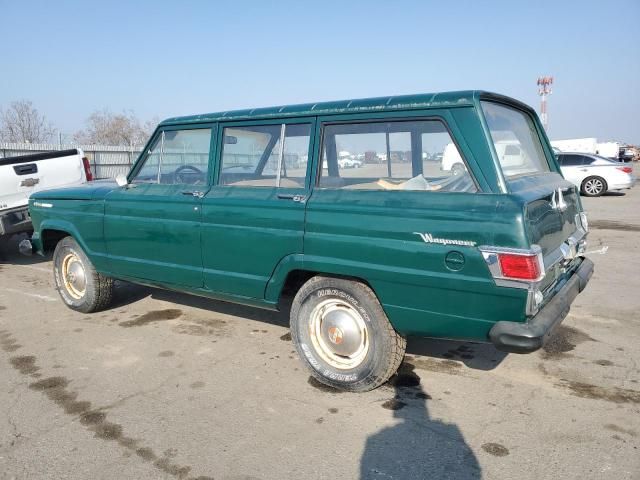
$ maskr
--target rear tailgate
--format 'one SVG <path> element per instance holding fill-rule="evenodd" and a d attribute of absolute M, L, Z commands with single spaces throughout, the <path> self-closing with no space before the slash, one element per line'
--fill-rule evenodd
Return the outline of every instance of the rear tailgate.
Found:
<path fill-rule="evenodd" d="M 584 245 L 585 232 L 583 226 L 579 193 L 574 185 L 563 178 L 553 157 L 543 129 L 531 108 L 512 100 L 492 99 L 480 101 L 494 149 L 497 164 L 502 171 L 506 188 L 520 205 L 527 247 L 539 247 L 543 256 L 545 275 L 537 286 L 546 298 L 553 294 L 553 287 L 574 270 L 579 251 Z"/>
<path fill-rule="evenodd" d="M 511 180 L 510 185 L 512 191 L 522 204 L 525 229 L 530 245 L 537 245 L 541 248 L 544 259 L 545 276 L 540 285 L 542 291 L 549 291 L 563 276 L 566 271 L 571 269 L 579 250 L 583 245 L 586 232 L 580 216 L 582 210 L 577 188 L 556 173 L 549 172 Z"/>
<path fill-rule="evenodd" d="M 6 158 L 0 158 L 0 210 L 15 208 L 27 205 L 29 196 L 37 191 L 83 183 L 86 180 L 82 160 L 82 151 L 74 149 L 56 152 L 51 152 Z"/>

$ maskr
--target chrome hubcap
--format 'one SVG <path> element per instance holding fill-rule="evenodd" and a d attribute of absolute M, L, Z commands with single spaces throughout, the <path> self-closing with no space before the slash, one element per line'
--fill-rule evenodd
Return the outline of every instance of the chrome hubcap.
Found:
<path fill-rule="evenodd" d="M 62 275 L 64 284 L 67 291 L 71 296 L 77 299 L 81 299 L 84 295 L 86 290 L 86 277 L 84 268 L 81 261 L 75 253 L 71 252 L 64 257 L 62 264 Z"/>
<path fill-rule="evenodd" d="M 313 309 L 310 320 L 310 334 L 313 345 L 317 353 L 329 364 L 338 369 L 351 369 L 360 365 L 366 356 L 369 348 L 369 341 L 366 323 L 358 311 L 348 304 L 342 301 L 334 299 L 330 299 L 322 302 Z"/>
<path fill-rule="evenodd" d="M 587 181 L 585 185 L 585 190 L 590 194 L 596 194 L 600 193 L 603 187 L 602 183 L 600 180 L 594 179 L 590 179 L 592 180 Z"/>

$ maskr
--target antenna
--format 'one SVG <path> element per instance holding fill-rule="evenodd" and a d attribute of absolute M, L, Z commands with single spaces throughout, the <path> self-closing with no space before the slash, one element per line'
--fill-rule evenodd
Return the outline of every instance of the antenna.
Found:
<path fill-rule="evenodd" d="M 549 129 L 548 128 L 547 99 L 547 95 L 552 94 L 552 90 L 551 86 L 553 83 L 553 77 L 550 76 L 538 77 L 537 81 L 538 89 L 538 94 L 540 95 L 541 99 L 540 119 L 545 130 Z"/>

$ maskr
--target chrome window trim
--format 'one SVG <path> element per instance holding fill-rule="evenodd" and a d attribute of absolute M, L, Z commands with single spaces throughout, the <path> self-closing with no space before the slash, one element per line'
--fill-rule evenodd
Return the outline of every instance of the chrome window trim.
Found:
<path fill-rule="evenodd" d="M 281 126 L 280 137 L 279 141 L 280 145 L 280 151 L 278 157 L 277 167 L 276 180 L 276 188 L 280 188 L 282 167 L 284 152 L 284 146 L 286 130 L 286 125 L 284 122 Z"/>

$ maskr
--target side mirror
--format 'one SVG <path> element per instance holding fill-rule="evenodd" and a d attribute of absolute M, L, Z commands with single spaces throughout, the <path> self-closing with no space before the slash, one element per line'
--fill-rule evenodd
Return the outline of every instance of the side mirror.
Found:
<path fill-rule="evenodd" d="M 128 181 L 126 175 L 122 174 L 118 174 L 115 179 L 115 180 L 119 187 L 122 187 L 128 185 Z"/>

